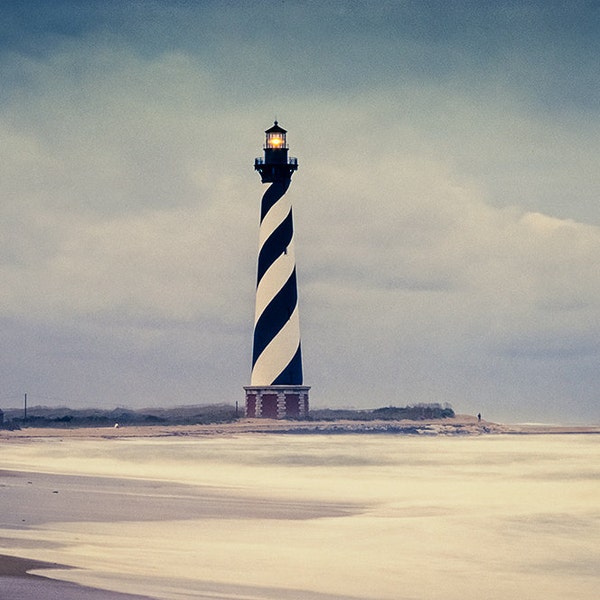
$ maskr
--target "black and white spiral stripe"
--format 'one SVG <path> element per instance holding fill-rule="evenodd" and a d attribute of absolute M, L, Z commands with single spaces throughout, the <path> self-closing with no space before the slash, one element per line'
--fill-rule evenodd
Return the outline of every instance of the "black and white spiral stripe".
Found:
<path fill-rule="evenodd" d="M 262 197 L 257 284 L 251 386 L 287 385 L 302 385 L 302 369 L 296 274 L 294 250 L 292 207 L 285 195 L 290 183 L 289 179 L 272 183 Z"/>

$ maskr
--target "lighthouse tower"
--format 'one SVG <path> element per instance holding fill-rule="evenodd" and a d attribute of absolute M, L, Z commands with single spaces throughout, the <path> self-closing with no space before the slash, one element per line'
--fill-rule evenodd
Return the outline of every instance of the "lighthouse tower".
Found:
<path fill-rule="evenodd" d="M 246 392 L 246 416 L 268 418 L 305 418 L 308 414 L 308 387 L 302 385 L 303 381 L 293 229 L 292 206 L 286 195 L 293 173 L 298 167 L 297 158 L 288 157 L 287 132 L 275 121 L 274 126 L 266 130 L 266 139 L 264 147 L 264 158 L 256 158 L 254 166 L 261 176 L 262 182 L 270 184 L 262 197 L 260 217 L 258 265 L 253 345 L 251 385 L 244 388 Z"/>

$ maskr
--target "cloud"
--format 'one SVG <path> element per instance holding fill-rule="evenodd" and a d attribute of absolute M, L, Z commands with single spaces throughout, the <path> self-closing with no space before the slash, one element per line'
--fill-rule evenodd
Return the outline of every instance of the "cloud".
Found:
<path fill-rule="evenodd" d="M 307 372 L 316 368 L 318 381 L 327 381 L 327 393 L 368 403 L 445 400 L 475 409 L 478 401 L 487 404 L 491 395 L 498 400 L 494 410 L 505 415 L 522 410 L 521 401 L 541 411 L 569 411 L 568 405 L 576 401 L 593 412 L 594 393 L 589 378 L 589 360 L 597 360 L 598 284 L 595 268 L 600 249 L 598 227 L 528 211 L 516 206 L 496 207 L 489 204 L 481 179 L 475 180 L 461 172 L 453 161 L 420 153 L 417 159 L 378 129 L 372 137 L 382 146 L 380 151 L 372 145 L 355 157 L 341 151 L 345 168 L 328 180 L 335 193 L 311 206 L 310 224 L 301 215 L 298 230 L 300 277 L 310 325 L 305 346 L 309 346 L 311 333 L 319 342 L 306 350 Z M 352 376 L 336 378 L 337 372 L 347 374 L 352 364 Z M 395 130 L 396 139 L 411 139 L 401 133 Z M 314 188 L 307 198 L 319 197 Z"/>
<path fill-rule="evenodd" d="M 276 116 L 289 131 L 290 152 L 301 160 L 289 193 L 294 204 L 305 373 L 316 404 L 369 406 L 424 401 L 452 402 L 457 409 L 500 418 L 599 418 L 595 399 L 600 280 L 596 270 L 600 252 L 597 201 L 598 118 L 587 104 L 563 95 L 564 102 L 542 102 L 538 89 L 525 85 L 526 73 L 545 74 L 539 65 L 551 25 L 540 25 L 529 55 L 521 37 L 532 17 L 502 8 L 471 17 L 482 27 L 499 19 L 505 29 L 485 43 L 484 29 L 467 27 L 465 38 L 457 35 L 462 13 L 449 9 L 450 27 L 444 31 L 424 12 L 408 6 L 405 21 L 396 18 L 400 5 L 390 3 L 367 15 L 359 5 L 330 3 L 315 14 L 296 5 L 288 9 L 298 18 L 259 25 L 256 14 L 238 6 L 222 13 L 209 3 L 200 10 L 185 3 L 175 4 L 170 18 L 158 2 L 154 13 L 103 14 L 99 21 L 81 20 L 59 35 L 41 36 L 33 49 L 24 42 L 1 53 L 0 66 L 7 83 L 1 92 L 0 263 L 3 347 L 12 348 L 1 366 L 6 386 L 82 404 L 159 404 L 239 400 L 249 377 L 260 185 L 251 162 L 261 152 L 262 132 Z M 588 54 L 582 49 L 583 66 L 561 82 L 582 89 Z M 556 44 L 573 50 L 562 66 L 573 63 L 577 44 L 562 36 Z M 560 58 L 555 51 L 546 60 L 556 66 Z"/>

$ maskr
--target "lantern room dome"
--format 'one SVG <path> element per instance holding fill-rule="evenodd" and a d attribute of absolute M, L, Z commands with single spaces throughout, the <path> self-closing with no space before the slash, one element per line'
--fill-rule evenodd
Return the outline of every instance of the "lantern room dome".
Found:
<path fill-rule="evenodd" d="M 280 133 L 285 134 L 288 132 L 287 131 L 278 125 L 278 121 L 276 119 L 273 126 L 265 131 L 265 133 L 269 134 L 270 133 Z"/>

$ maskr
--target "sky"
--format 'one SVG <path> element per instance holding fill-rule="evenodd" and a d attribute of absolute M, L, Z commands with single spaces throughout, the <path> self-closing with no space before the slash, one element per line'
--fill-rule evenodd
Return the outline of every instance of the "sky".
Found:
<path fill-rule="evenodd" d="M 27 392 L 30 405 L 85 407 L 147 407 L 243 401 L 250 374 L 260 199 L 265 189 L 252 165 L 261 154 L 265 130 L 276 120 L 287 129 L 291 155 L 300 161 L 289 192 L 293 205 L 305 384 L 311 386 L 311 406 L 367 408 L 436 402 L 492 420 L 575 423 L 600 423 L 600 102 L 600 1 L 468 1 L 117 1 L 3 1 L 0 14 L 0 407 L 18 406 Z"/>

